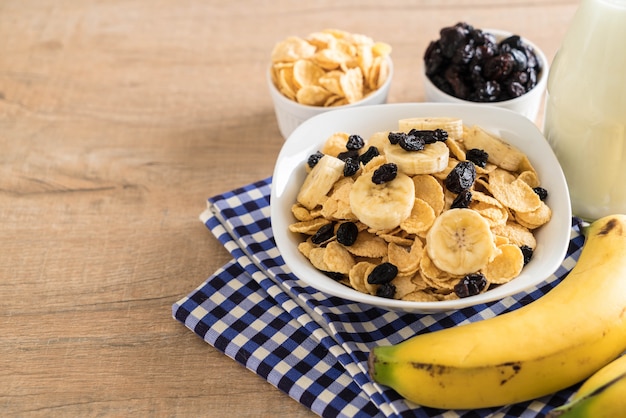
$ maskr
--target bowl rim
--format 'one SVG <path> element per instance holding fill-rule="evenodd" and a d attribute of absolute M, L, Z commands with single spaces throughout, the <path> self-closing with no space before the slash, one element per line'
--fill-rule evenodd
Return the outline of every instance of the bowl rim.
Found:
<path fill-rule="evenodd" d="M 445 312 L 502 299 L 525 291 L 545 281 L 556 271 L 565 257 L 569 243 L 571 226 L 571 208 L 566 180 L 556 157 L 537 126 L 527 118 L 513 111 L 497 107 L 485 107 L 469 103 L 399 103 L 366 106 L 323 113 L 303 122 L 286 140 L 278 156 L 273 175 L 270 198 L 270 210 L 271 226 L 277 248 L 288 270 L 296 277 L 308 285 L 324 294 L 389 310 L 420 313 Z M 295 200 L 278 205 L 289 186 L 298 188 L 304 175 L 303 165 L 312 149 L 321 144 L 326 135 L 305 145 L 297 142 L 304 136 L 309 137 L 319 126 L 329 132 L 339 130 L 326 123 L 331 119 L 349 120 L 359 114 L 393 114 L 396 121 L 401 118 L 415 116 L 445 116 L 462 117 L 469 114 L 469 119 L 463 118 L 471 124 L 489 125 L 484 128 L 494 131 L 494 124 L 509 133 L 518 131 L 506 126 L 523 127 L 524 138 L 533 137 L 536 143 L 532 150 L 532 156 L 524 150 L 536 167 L 537 157 L 545 161 L 541 167 L 550 167 L 551 173 L 537 172 L 543 184 L 558 185 L 559 194 L 552 193 L 551 209 L 557 214 L 539 232 L 541 238 L 555 229 L 558 238 L 548 244 L 542 239 L 537 239 L 538 250 L 518 278 L 511 281 L 512 285 L 505 284 L 478 295 L 448 301 L 418 302 L 388 299 L 362 293 L 330 279 L 314 268 L 306 258 L 298 252 L 295 243 L 296 234 L 287 231 L 288 224 L 295 221 L 289 209 Z M 491 124 L 480 124 L 477 120 L 492 120 Z M 523 275 L 526 280 L 514 282 Z M 296 273 L 292 268 L 303 269 Z M 549 174 L 549 182 L 544 181 Z"/>
<path fill-rule="evenodd" d="M 529 94 L 539 90 L 544 91 L 546 85 L 550 66 L 547 57 L 541 48 L 531 41 L 521 35 L 517 35 L 521 38 L 523 42 L 528 44 L 533 48 L 536 55 L 542 62 L 542 68 L 535 86 L 520 96 L 506 100 L 491 102 L 475 102 L 463 99 L 452 95 L 442 90 L 433 83 L 426 73 L 426 68 L 422 59 L 422 70 L 421 72 L 424 84 L 430 88 L 443 96 L 451 103 L 467 103 L 476 104 L 480 106 L 505 106 L 526 100 Z M 513 32 L 499 29 L 485 28 L 481 31 L 494 35 L 498 41 L 517 34 Z"/>

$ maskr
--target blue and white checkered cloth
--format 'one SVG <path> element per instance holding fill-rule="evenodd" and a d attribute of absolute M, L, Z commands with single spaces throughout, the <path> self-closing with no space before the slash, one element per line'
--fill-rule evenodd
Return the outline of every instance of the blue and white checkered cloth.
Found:
<path fill-rule="evenodd" d="M 270 223 L 269 201 L 271 182 L 269 178 L 209 199 L 207 210 L 199 217 L 234 258 L 172 307 L 173 316 L 204 340 L 322 417 L 529 417 L 542 416 L 554 407 L 563 404 L 574 392 L 576 386 L 547 397 L 506 407 L 467 411 L 448 411 L 419 407 L 406 401 L 391 389 L 372 382 L 367 373 L 367 357 L 372 346 L 398 343 L 414 335 L 488 318 L 520 307 L 540 297 L 551 289 L 571 270 L 579 256 L 584 240 L 577 223 L 573 222 L 570 244 L 566 258 L 559 269 L 542 285 L 527 292 L 498 301 L 453 312 L 423 315 L 392 312 L 322 294 L 300 281 L 286 267 L 274 243 Z"/>

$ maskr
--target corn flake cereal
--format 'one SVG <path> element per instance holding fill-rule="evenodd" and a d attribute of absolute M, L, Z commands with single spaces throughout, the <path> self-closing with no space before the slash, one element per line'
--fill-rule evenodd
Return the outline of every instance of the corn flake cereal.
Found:
<path fill-rule="evenodd" d="M 362 99 L 382 86 L 389 76 L 390 69 L 387 58 L 391 53 L 391 46 L 383 42 L 376 42 L 367 36 L 334 29 L 329 29 L 309 34 L 306 38 L 291 36 L 275 44 L 271 54 L 271 74 L 273 83 L 284 96 L 305 105 L 328 107 L 354 103 Z"/>

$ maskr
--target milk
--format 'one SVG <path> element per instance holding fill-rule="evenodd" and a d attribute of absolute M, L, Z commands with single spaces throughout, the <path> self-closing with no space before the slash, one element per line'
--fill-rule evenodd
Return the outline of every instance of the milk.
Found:
<path fill-rule="evenodd" d="M 609 214 L 626 212 L 626 0 L 583 0 L 553 61 L 548 80 L 544 133 L 561 164 L 569 186 L 573 214 L 587 220 L 593 220 Z"/>

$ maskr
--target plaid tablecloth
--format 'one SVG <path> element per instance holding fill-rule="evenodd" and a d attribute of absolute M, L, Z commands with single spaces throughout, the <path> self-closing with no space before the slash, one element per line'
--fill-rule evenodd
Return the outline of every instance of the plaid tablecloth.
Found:
<path fill-rule="evenodd" d="M 369 351 L 375 345 L 397 343 L 413 335 L 450 327 L 487 318 L 516 309 L 540 297 L 554 287 L 573 267 L 579 255 L 584 239 L 580 232 L 580 227 L 573 219 L 570 246 L 561 267 L 542 285 L 524 293 L 498 301 L 454 312 L 423 315 L 392 312 L 321 294 L 297 279 L 286 267 L 274 243 L 270 223 L 269 201 L 271 177 L 209 199 L 207 208 L 199 218 L 232 255 L 233 259 L 172 307 L 173 316 L 204 340 L 319 415 L 325 417 L 528 417 L 542 416 L 553 407 L 563 404 L 572 394 L 576 386 L 537 400 L 499 408 L 466 411 L 462 410 L 447 411 L 410 405 L 391 389 L 372 382 L 368 376 L 366 362 Z"/>

